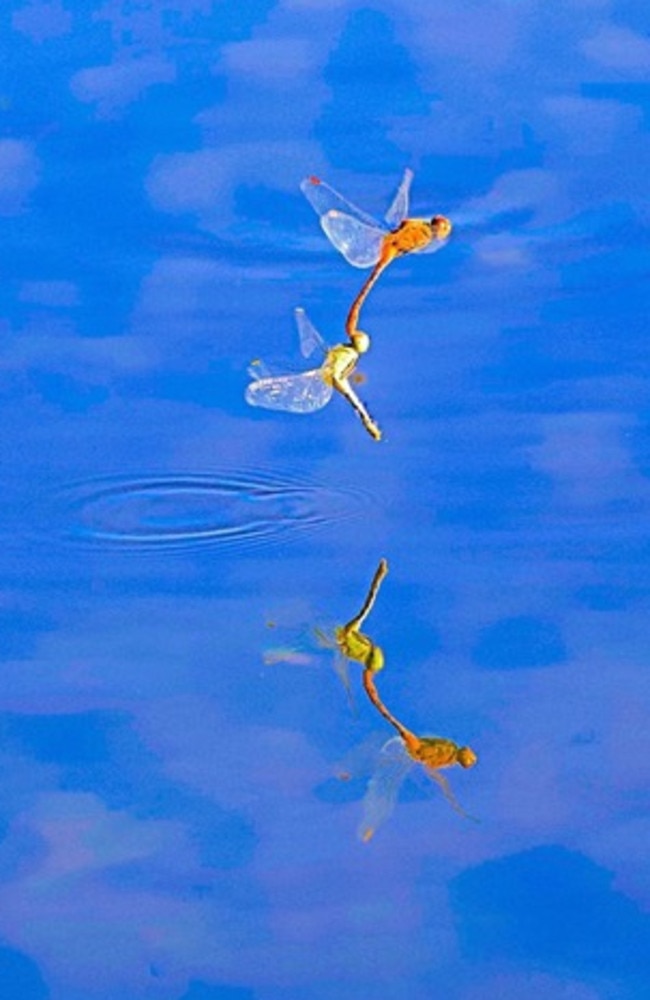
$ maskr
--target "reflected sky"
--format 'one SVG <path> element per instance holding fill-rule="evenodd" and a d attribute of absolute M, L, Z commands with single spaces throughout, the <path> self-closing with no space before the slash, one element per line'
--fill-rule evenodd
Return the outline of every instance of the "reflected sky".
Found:
<path fill-rule="evenodd" d="M 482 1000 L 634 1000 L 648 993 L 648 797 L 649 413 L 645 288 L 649 260 L 647 178 L 650 63 L 647 10 L 639 1 L 570 0 L 552 13 L 538 0 L 407 0 L 188 0 L 126 5 L 116 0 L 11 0 L 0 15 L 7 51 L 0 67 L 0 236 L 0 377 L 5 433 L 1 435 L 0 744 L 0 978 L 19 1000 L 263 1000 L 352 998 Z M 362 208 L 379 215 L 406 166 L 414 169 L 413 214 L 445 213 L 456 225 L 440 254 L 400 259 L 384 274 L 364 307 L 364 326 L 373 337 L 358 390 L 385 433 L 381 444 L 371 441 L 343 399 L 309 416 L 254 410 L 243 399 L 253 358 L 295 359 L 294 307 L 302 306 L 333 343 L 364 277 L 330 247 L 298 186 L 305 174 L 320 174 Z M 410 728 L 475 747 L 479 766 L 455 778 L 460 798 L 481 825 L 463 823 L 432 788 L 407 785 L 390 821 L 367 846 L 356 841 L 365 772 L 338 782 L 341 762 L 391 736 L 358 693 L 355 718 L 329 666 L 263 662 L 269 623 L 347 621 L 382 555 L 392 565 L 371 628 L 386 657 L 381 693 Z"/>

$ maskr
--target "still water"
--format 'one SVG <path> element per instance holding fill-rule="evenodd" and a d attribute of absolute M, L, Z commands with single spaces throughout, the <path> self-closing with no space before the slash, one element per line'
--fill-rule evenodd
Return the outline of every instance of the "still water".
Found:
<path fill-rule="evenodd" d="M 352 1000 L 371 995 L 379 1000 L 639 1000 L 650 995 L 649 777 L 650 411 L 647 318 L 650 49 L 646 3 L 569 0 L 556 8 L 536 0 L 180 0 L 125 4 L 116 0 L 9 0 L 1 13 L 0 154 L 2 461 L 0 635 L 1 676 L 0 989 L 3 1000 Z M 246 405 L 247 367 L 259 357 L 287 372 L 302 365 L 292 310 L 303 306 L 329 345 L 344 341 L 345 316 L 367 273 L 349 266 L 327 241 L 298 184 L 318 174 L 371 215 L 382 216 L 405 168 L 413 168 L 412 215 L 450 217 L 455 231 L 439 254 L 407 256 L 390 264 L 363 307 L 363 327 L 372 337 L 356 390 L 384 432 L 377 443 L 339 394 L 315 414 L 273 412 Z M 375 681 L 385 702 L 409 730 L 473 748 L 477 766 L 445 772 L 468 821 L 419 767 L 407 773 L 393 812 L 367 843 L 358 837 L 370 777 L 393 730 L 365 696 L 359 663 L 349 662 L 350 698 L 336 676 L 335 650 L 315 641 L 313 629 L 355 616 L 381 558 L 391 566 L 365 627 L 386 660 Z"/>

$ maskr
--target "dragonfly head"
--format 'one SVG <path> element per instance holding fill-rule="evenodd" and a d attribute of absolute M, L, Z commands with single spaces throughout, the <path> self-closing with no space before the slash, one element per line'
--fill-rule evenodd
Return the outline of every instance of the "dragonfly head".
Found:
<path fill-rule="evenodd" d="M 350 336 L 353 348 L 359 355 L 364 354 L 369 350 L 370 344 L 370 337 L 364 332 L 356 329 Z"/>
<path fill-rule="evenodd" d="M 477 756 L 473 750 L 469 747 L 459 747 L 456 756 L 458 763 L 464 768 L 468 768 L 474 766 L 477 761 Z"/>
<path fill-rule="evenodd" d="M 431 218 L 430 224 L 432 228 L 434 238 L 441 241 L 448 239 L 452 231 L 452 223 L 445 216 L 437 215 Z"/>

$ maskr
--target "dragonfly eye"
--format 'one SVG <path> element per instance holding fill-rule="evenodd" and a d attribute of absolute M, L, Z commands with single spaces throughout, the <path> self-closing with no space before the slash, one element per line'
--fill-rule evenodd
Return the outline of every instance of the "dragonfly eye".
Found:
<path fill-rule="evenodd" d="M 437 215 L 432 218 L 430 223 L 436 238 L 441 240 L 446 239 L 449 237 L 452 231 L 452 223 L 445 216 Z"/>
<path fill-rule="evenodd" d="M 477 757 L 473 750 L 469 747 L 460 747 L 457 752 L 457 762 L 464 768 L 468 768 L 474 766 L 477 761 Z"/>

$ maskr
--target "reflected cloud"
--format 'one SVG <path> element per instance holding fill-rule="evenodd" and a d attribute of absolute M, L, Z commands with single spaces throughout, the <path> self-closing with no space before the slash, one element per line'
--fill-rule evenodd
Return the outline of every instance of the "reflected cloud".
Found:
<path fill-rule="evenodd" d="M 176 80 L 176 69 L 174 64 L 166 58 L 153 55 L 147 57 L 125 60 L 108 65 L 85 68 L 74 75 L 69 85 L 75 97 L 82 102 L 95 104 L 98 116 L 102 118 L 111 118 L 135 101 L 152 85 L 164 83 L 171 84 Z"/>
<path fill-rule="evenodd" d="M 583 42 L 582 49 L 587 56 L 606 68 L 615 70 L 619 73 L 630 74 L 638 78 L 647 79 L 650 75 L 650 41 L 647 37 L 620 25 L 609 24 L 604 26 L 595 34 Z"/>
<path fill-rule="evenodd" d="M 541 417 L 540 426 L 544 439 L 543 443 L 529 450 L 534 465 L 552 477 L 558 503 L 586 509 L 602 508 L 616 503 L 633 504 L 650 501 L 650 482 L 637 470 L 630 444 L 626 439 L 636 422 L 624 414 L 594 411 Z"/>
<path fill-rule="evenodd" d="M 637 134 L 642 123 L 642 110 L 614 100 L 592 99 L 570 95 L 548 98 L 544 103 L 544 107 L 549 116 L 562 130 L 566 150 L 569 154 L 589 156 L 603 155 L 610 156 L 613 150 L 624 142 L 626 136 Z"/>
<path fill-rule="evenodd" d="M 39 45 L 49 39 L 69 34 L 72 27 L 72 14 L 64 6 L 62 0 L 31 0 L 13 12 L 11 20 L 12 26 L 16 31 L 29 37 Z"/>
<path fill-rule="evenodd" d="M 9 138 L 0 139 L 0 216 L 13 216 L 20 215 L 28 209 L 30 196 L 39 182 L 41 170 L 41 162 L 36 153 L 33 142 Z"/>
<path fill-rule="evenodd" d="M 18 295 L 19 301 L 36 305 L 51 307 L 73 307 L 78 305 L 80 301 L 79 289 L 75 282 L 69 281 L 58 281 L 36 280 L 24 282 L 21 286 Z"/>
<path fill-rule="evenodd" d="M 265 84 L 287 85 L 293 90 L 296 86 L 296 77 L 314 73 L 314 43 L 309 39 L 304 37 L 258 38 L 228 44 L 222 47 L 219 69 L 225 71 L 228 75 L 245 76 L 247 80 L 255 80 Z"/>
<path fill-rule="evenodd" d="M 189 212 L 197 215 L 201 226 L 209 231 L 220 234 L 232 227 L 238 218 L 235 199 L 239 188 L 248 185 L 260 185 L 297 195 L 297 178 L 314 167 L 314 161 L 321 162 L 321 156 L 312 140 L 300 139 L 282 141 L 247 142 L 200 149 L 194 152 L 186 152 L 160 156 L 155 159 L 146 182 L 147 192 L 155 209 L 173 213 Z"/>

